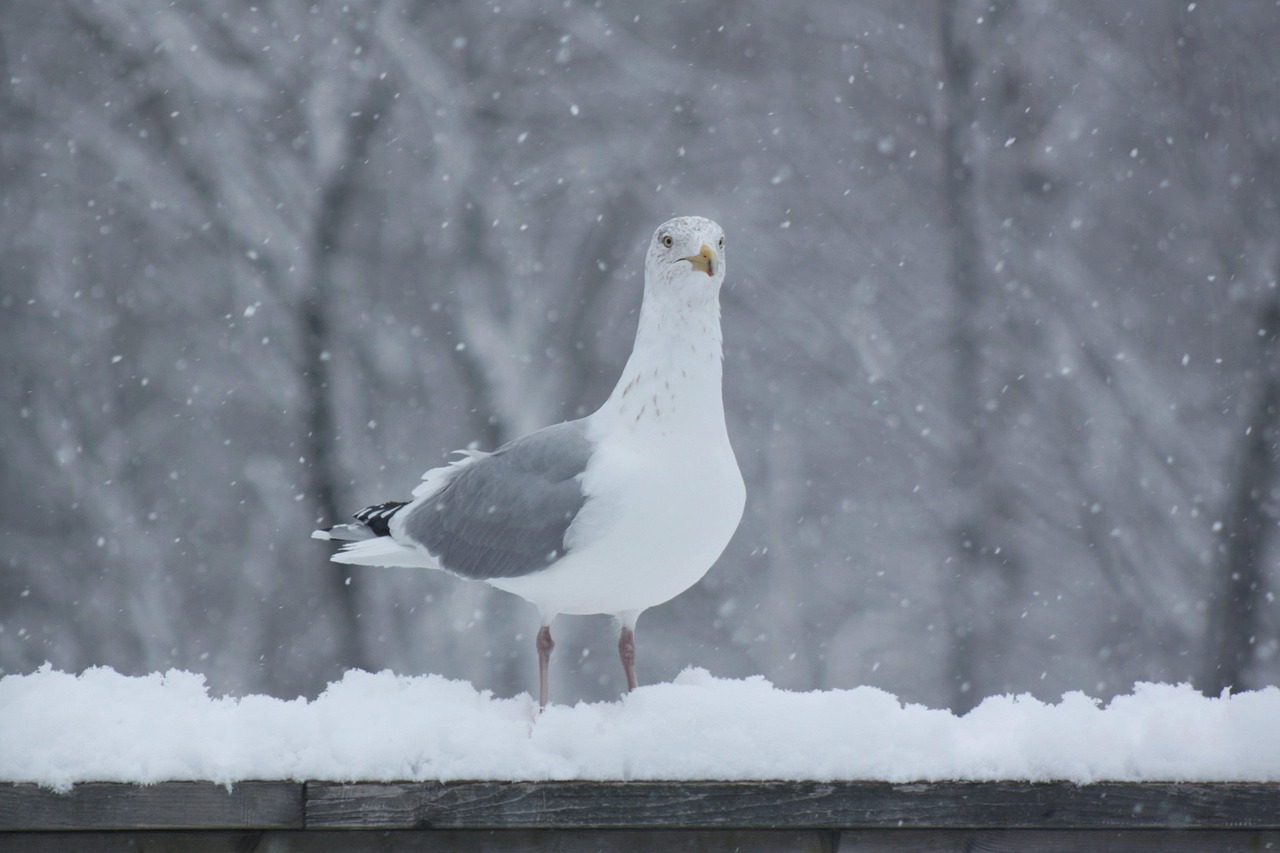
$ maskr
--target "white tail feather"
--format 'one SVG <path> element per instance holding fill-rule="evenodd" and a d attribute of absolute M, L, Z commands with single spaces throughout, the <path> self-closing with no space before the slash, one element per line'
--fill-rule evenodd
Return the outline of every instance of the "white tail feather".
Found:
<path fill-rule="evenodd" d="M 314 530 L 310 538 L 321 540 L 349 541 L 351 542 L 367 540 L 374 536 L 373 532 L 364 524 L 341 524 L 327 530 Z"/>
<path fill-rule="evenodd" d="M 401 545 L 390 537 L 378 537 L 347 544 L 332 556 L 331 560 L 338 563 L 368 566 L 397 567 L 439 568 L 438 562 L 427 554 L 417 549 Z"/>

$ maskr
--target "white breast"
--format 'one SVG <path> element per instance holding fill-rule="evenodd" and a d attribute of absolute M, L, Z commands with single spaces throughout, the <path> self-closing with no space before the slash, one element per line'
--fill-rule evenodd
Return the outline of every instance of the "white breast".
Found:
<path fill-rule="evenodd" d="M 517 594 L 537 604 L 544 614 L 635 613 L 669 600 L 699 581 L 723 552 L 742 517 L 746 490 L 727 436 L 718 393 L 711 411 L 646 411 L 638 420 L 628 413 L 603 409 L 592 418 L 597 448 L 582 482 L 589 499 L 570 529 L 566 543 L 570 554 L 549 569 L 529 576 L 491 581 L 494 586 Z"/>

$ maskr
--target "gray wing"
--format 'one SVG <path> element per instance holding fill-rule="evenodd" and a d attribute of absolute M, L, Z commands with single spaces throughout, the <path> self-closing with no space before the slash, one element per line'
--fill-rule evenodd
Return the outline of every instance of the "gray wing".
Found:
<path fill-rule="evenodd" d="M 438 559 L 442 568 L 463 577 L 478 580 L 516 577 L 543 570 L 567 553 L 563 537 L 586 500 L 580 484 L 593 448 L 581 419 L 552 426 L 511 442 L 466 467 L 437 494 L 407 509 L 403 535 Z"/>

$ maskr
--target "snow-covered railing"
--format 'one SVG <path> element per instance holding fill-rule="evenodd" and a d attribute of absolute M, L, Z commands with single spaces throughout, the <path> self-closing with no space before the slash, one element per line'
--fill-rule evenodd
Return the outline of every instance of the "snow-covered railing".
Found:
<path fill-rule="evenodd" d="M 1266 849 L 1280 843 L 1280 783 L 1111 783 L 941 782 L 910 784 L 879 782 L 719 782 L 711 781 L 391 782 L 365 783 L 246 781 L 228 787 L 209 782 L 85 783 L 61 792 L 31 784 L 0 784 L 0 850 L 149 849 L 149 844 L 183 845 L 184 841 L 257 838 L 247 849 L 321 850 L 333 831 L 397 831 L 405 849 L 472 849 L 478 842 L 486 850 L 666 849 L 823 850 L 975 849 L 989 836 L 1020 850 L 1102 849 L 1155 849 Z"/>
<path fill-rule="evenodd" d="M 0 678 L 0 851 L 221 849 L 299 851 L 338 849 L 589 850 L 1166 850 L 1280 849 L 1280 689 L 1207 697 L 1186 686 L 1142 685 L 1105 703 L 1074 693 L 1050 704 L 1025 696 L 991 696 L 965 715 L 909 704 L 872 687 L 804 693 L 780 690 L 763 679 L 718 679 L 699 669 L 632 692 L 619 701 L 551 706 L 541 713 L 529 695 L 504 698 L 443 677 L 350 672 L 314 699 L 211 696 L 202 675 L 179 672 L 132 677 L 99 668 L 76 675 L 46 669 Z"/>

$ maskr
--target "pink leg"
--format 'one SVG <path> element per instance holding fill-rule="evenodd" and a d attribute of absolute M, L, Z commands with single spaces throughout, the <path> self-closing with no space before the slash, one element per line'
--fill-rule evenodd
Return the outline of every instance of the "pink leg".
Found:
<path fill-rule="evenodd" d="M 549 625 L 543 625 L 538 633 L 536 641 L 539 663 L 539 688 L 540 692 L 539 705 L 540 710 L 545 709 L 548 702 L 549 686 L 549 664 L 551 652 L 554 646 Z"/>
<path fill-rule="evenodd" d="M 633 629 L 623 624 L 621 630 L 618 648 L 627 683 L 628 691 L 634 690 L 638 685 L 635 670 L 635 646 Z"/>

